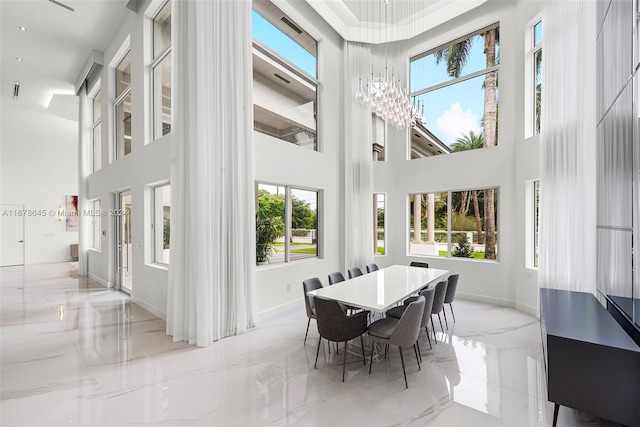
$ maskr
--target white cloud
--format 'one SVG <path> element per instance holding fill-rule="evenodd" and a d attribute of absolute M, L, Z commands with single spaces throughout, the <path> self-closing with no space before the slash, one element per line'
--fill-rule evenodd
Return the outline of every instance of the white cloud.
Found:
<path fill-rule="evenodd" d="M 443 114 L 436 119 L 436 127 L 445 138 L 444 142 L 448 145 L 451 145 L 459 137 L 472 131 L 477 134 L 481 132 L 478 116 L 469 109 L 464 111 L 459 103 L 456 102 L 449 107 Z"/>

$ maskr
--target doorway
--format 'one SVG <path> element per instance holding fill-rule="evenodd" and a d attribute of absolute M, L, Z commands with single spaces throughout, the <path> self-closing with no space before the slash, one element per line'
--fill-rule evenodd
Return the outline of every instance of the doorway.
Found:
<path fill-rule="evenodd" d="M 115 214 L 116 222 L 116 246 L 117 272 L 116 276 L 117 280 L 117 288 L 131 295 L 133 288 L 132 263 L 133 244 L 132 237 L 132 199 L 130 190 L 120 192 L 116 194 L 116 210 Z"/>
<path fill-rule="evenodd" d="M 11 266 L 24 265 L 24 205 L 2 204 L 0 207 L 0 266 Z"/>

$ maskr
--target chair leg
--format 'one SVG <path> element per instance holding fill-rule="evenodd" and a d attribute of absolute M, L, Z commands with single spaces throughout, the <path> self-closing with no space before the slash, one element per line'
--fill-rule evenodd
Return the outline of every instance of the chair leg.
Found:
<path fill-rule="evenodd" d="M 363 335 L 360 336 L 361 340 L 361 344 L 363 359 L 363 365 L 366 366 L 366 359 L 364 349 Z"/>
<path fill-rule="evenodd" d="M 306 345 L 306 341 L 307 337 L 310 324 L 311 317 L 310 319 L 309 317 L 308 322 L 303 345 Z"/>
<path fill-rule="evenodd" d="M 444 333 L 444 330 L 441 319 L 440 315 L 438 312 L 439 323 L 440 323 L 442 332 Z"/>
<path fill-rule="evenodd" d="M 403 371 L 405 382 L 406 388 L 408 388 L 408 382 L 407 382 L 405 366 L 403 356 L 402 347 L 399 347 L 400 357 L 401 355 L 401 360 Z"/>
<path fill-rule="evenodd" d="M 438 343 L 437 340 L 436 332 L 435 330 L 435 326 L 433 322 L 433 317 L 431 317 L 431 322 L 430 322 L 432 326 L 432 330 L 434 335 L 434 340 L 436 344 Z"/>
<path fill-rule="evenodd" d="M 322 339 L 320 336 L 319 338 L 317 350 L 315 362 L 314 367 L 315 370 L 317 367 L 317 362 L 320 348 Z"/>
<path fill-rule="evenodd" d="M 448 323 L 446 315 L 446 312 L 443 305 L 443 310 L 442 310 L 444 317 L 445 321 L 445 325 L 447 328 L 448 331 Z"/>
<path fill-rule="evenodd" d="M 422 359 L 421 350 L 419 346 L 419 340 L 416 341 L 416 345 L 418 353 L 418 354 L 420 361 L 420 363 L 422 363 Z"/>
<path fill-rule="evenodd" d="M 454 323 L 455 321 L 455 317 L 454 312 L 452 307 L 452 303 L 449 303 L 451 312 L 453 317 Z"/>
<path fill-rule="evenodd" d="M 370 367 L 369 374 L 371 374 L 371 370 L 373 362 L 373 358 L 375 343 L 372 339 L 371 342 L 371 346 L 370 363 Z"/>
<path fill-rule="evenodd" d="M 413 347 L 417 362 L 419 369 L 420 371 L 421 369 L 420 362 L 417 349 L 416 347 L 416 343 L 414 343 Z"/>
<path fill-rule="evenodd" d="M 346 365 L 347 347 L 347 341 L 345 341 L 344 343 L 344 347 L 343 366 L 343 373 L 342 382 L 344 382 L 345 376 Z"/>
<path fill-rule="evenodd" d="M 428 327 L 428 323 L 426 326 L 425 324 L 425 329 L 428 340 L 430 347 L 431 350 L 433 348 L 432 345 L 430 338 Z"/>

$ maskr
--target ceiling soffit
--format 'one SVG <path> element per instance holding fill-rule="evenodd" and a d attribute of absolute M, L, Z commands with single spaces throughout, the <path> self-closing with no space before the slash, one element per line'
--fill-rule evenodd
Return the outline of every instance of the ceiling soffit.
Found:
<path fill-rule="evenodd" d="M 488 0 L 389 0 L 386 13 L 384 0 L 306 0 L 308 4 L 328 22 L 345 40 L 376 44 L 413 38 L 417 35 L 436 27 L 485 3 Z"/>

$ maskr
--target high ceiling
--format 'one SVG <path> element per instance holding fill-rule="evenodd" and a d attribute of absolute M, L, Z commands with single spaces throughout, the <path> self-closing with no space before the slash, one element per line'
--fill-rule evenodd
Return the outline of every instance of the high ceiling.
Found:
<path fill-rule="evenodd" d="M 124 0 L 59 0 L 75 10 L 71 11 L 48 0 L 0 0 L 0 40 L 1 80 L 0 95 L 5 103 L 7 99 L 19 108 L 44 112 L 47 108 L 54 94 L 74 94 L 74 84 L 92 50 L 104 51 L 123 20 L 131 12 L 126 8 Z M 20 82 L 20 91 L 17 101 L 12 99 L 15 80 Z M 67 105 L 69 100 L 62 101 L 58 98 L 53 107 Z M 26 31 L 20 30 L 21 25 Z M 22 58 L 21 62 L 15 58 Z"/>
<path fill-rule="evenodd" d="M 126 17 L 133 12 L 125 7 L 126 0 L 62 0 L 58 1 L 75 10 L 69 10 L 50 0 L 0 0 L 0 58 L 1 62 L 0 95 L 5 103 L 7 99 L 19 108 L 45 112 L 54 95 L 73 95 L 76 81 L 92 50 L 104 52 L 116 31 Z M 359 40 L 375 43 L 408 38 L 434 27 L 485 2 L 487 0 L 391 0 L 387 3 L 383 0 L 306 0 L 344 39 Z M 70 119 L 64 111 L 75 102 L 58 96 L 54 105 L 63 108 L 61 115 Z M 15 81 L 20 81 L 20 94 L 17 100 L 12 99 Z M 286 3 L 282 0 L 273 0 L 278 5 Z"/>
<path fill-rule="evenodd" d="M 372 43 L 379 43 L 407 39 L 437 26 L 451 19 L 477 7 L 488 0 L 315 0 L 306 0 L 344 39 Z"/>

